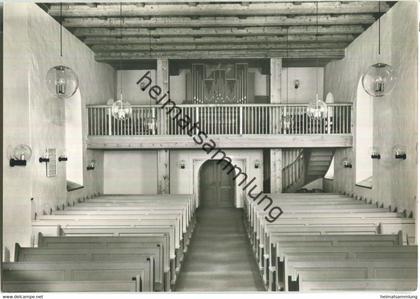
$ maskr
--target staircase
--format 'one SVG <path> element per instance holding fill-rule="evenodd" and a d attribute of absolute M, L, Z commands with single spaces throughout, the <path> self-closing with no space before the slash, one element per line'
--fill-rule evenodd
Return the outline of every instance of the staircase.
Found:
<path fill-rule="evenodd" d="M 328 148 L 314 148 L 312 149 L 295 149 L 285 150 L 283 153 L 283 192 L 287 193 L 291 193 L 295 192 L 307 184 L 319 178 L 322 178 L 328 170 L 334 155 L 334 149 Z"/>
<path fill-rule="evenodd" d="M 330 149 L 308 149 L 306 156 L 306 167 L 305 184 L 309 183 L 319 178 L 322 178 L 328 170 L 332 160 L 334 154 L 334 150 Z"/>

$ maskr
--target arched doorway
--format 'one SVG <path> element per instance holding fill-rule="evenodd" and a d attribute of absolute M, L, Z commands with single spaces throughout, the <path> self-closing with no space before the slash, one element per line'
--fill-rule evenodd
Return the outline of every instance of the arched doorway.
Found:
<path fill-rule="evenodd" d="M 201 167 L 199 175 L 199 192 L 200 206 L 204 208 L 211 208 L 234 207 L 235 190 L 234 179 L 234 170 L 228 173 L 231 167 L 225 165 L 230 162 L 225 161 L 221 162 L 220 160 L 208 160 Z"/>

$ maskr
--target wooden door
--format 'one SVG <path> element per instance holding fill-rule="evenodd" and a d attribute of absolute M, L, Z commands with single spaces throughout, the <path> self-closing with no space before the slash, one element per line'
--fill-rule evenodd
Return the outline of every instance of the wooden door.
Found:
<path fill-rule="evenodd" d="M 211 160 L 204 163 L 200 171 L 200 206 L 210 208 L 230 207 L 234 207 L 234 174 L 233 170 L 230 174 L 226 173 L 232 168 L 228 167 L 223 169 L 226 165 L 227 162 L 220 162 L 217 160 Z"/>

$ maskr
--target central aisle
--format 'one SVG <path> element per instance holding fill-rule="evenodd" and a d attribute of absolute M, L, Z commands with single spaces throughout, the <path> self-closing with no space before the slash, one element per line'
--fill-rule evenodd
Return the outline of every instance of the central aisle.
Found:
<path fill-rule="evenodd" d="M 191 242 L 176 285 L 175 290 L 182 292 L 199 292 L 260 291 L 264 290 L 263 284 L 260 278 L 258 267 L 253 256 L 243 223 L 242 218 L 242 209 L 228 208 L 209 208 L 197 210 L 197 224 L 192 237 Z"/>

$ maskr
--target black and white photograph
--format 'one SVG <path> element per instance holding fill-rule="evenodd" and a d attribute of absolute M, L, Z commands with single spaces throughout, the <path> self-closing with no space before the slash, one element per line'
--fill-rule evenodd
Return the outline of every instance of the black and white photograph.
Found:
<path fill-rule="evenodd" d="M 419 4 L 417 0 L 391 1 L 184 0 L 94 1 L 60 0 L 37 2 L 29 0 L 0 0 L 1 33 L 2 145 L 2 239 L 1 285 L 2 299 L 132 298 L 136 297 L 210 295 L 225 298 L 280 296 L 287 298 L 333 298 L 418 299 L 418 192 Z"/>

